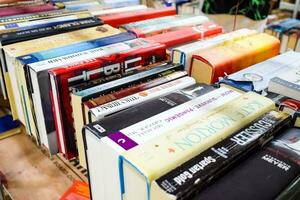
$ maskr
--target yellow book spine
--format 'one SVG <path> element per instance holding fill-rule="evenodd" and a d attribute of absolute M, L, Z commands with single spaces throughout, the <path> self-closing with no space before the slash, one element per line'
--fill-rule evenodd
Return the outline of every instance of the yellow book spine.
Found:
<path fill-rule="evenodd" d="M 124 153 L 123 157 L 144 175 L 148 179 L 149 183 L 183 163 L 220 141 L 229 136 L 236 131 L 242 128 L 253 121 L 258 117 L 269 111 L 275 107 L 274 102 L 269 99 L 252 92 L 249 92 L 229 103 L 222 105 L 214 110 L 196 117 L 189 123 L 179 127 L 174 124 L 174 129 L 162 134 L 158 137 L 143 145 L 138 146 Z"/>

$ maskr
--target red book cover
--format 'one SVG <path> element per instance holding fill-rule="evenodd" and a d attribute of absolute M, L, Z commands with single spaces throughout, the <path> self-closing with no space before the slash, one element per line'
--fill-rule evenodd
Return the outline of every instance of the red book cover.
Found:
<path fill-rule="evenodd" d="M 61 196 L 60 200 L 90 200 L 90 196 L 89 187 L 87 183 L 79 181 L 74 181 L 73 185 Z"/>
<path fill-rule="evenodd" d="M 166 45 L 166 48 L 168 48 L 194 41 L 201 39 L 205 37 L 213 36 L 213 35 L 222 33 L 223 31 L 222 27 L 212 22 L 208 22 L 198 26 L 192 27 L 184 27 L 178 30 L 160 34 L 148 37 L 146 39 L 151 40 L 162 43 Z"/>
<path fill-rule="evenodd" d="M 58 7 L 50 3 L 46 3 L 48 4 L 34 5 L 17 6 L 15 7 L 6 7 L 0 8 L 0 17 L 16 15 L 25 14 L 40 12 L 49 11 L 58 9 Z"/>
<path fill-rule="evenodd" d="M 55 111 L 54 114 L 54 120 L 57 126 L 56 131 L 59 145 L 59 149 L 69 160 L 77 155 L 77 151 L 75 137 L 75 131 L 73 126 L 73 122 L 71 102 L 69 87 L 81 82 L 102 77 L 106 77 L 118 74 L 122 75 L 126 75 L 138 72 L 139 71 L 145 69 L 144 66 L 164 61 L 167 59 L 166 50 L 165 45 L 143 39 L 136 39 L 134 40 L 124 42 L 131 46 L 132 48 L 126 51 L 85 61 L 72 65 L 60 67 L 49 71 L 51 83 L 52 95 L 54 88 L 56 91 L 54 96 L 53 94 L 52 105 L 55 105 L 56 100 L 58 106 L 54 106 Z M 65 147 L 63 150 L 62 146 Z"/>
<path fill-rule="evenodd" d="M 131 12 L 112 14 L 100 16 L 98 17 L 106 24 L 108 24 L 114 27 L 118 27 L 124 24 L 150 19 L 155 18 L 173 15 L 176 15 L 176 8 L 174 7 L 169 7 L 165 8 L 153 9 L 148 9 L 136 12 Z"/>

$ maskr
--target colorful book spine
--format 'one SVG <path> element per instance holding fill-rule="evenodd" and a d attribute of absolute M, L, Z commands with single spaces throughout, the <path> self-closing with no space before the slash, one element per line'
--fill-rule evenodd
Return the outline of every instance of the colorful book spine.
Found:
<path fill-rule="evenodd" d="M 275 108 L 274 102 L 255 93 L 249 92 L 234 100 L 229 103 L 221 105 L 217 108 L 207 113 L 198 113 L 197 117 L 191 118 L 187 123 L 182 125 L 172 124 L 172 129 L 164 132 L 160 132 L 160 137 L 157 137 L 143 145 L 137 146 L 134 138 L 130 135 L 130 141 L 133 145 L 127 147 L 119 143 L 119 145 L 127 150 L 121 157 L 122 163 L 120 166 L 123 195 L 124 199 L 151 199 L 150 189 L 154 180 L 160 177 L 173 169 L 177 166 L 182 164 L 230 135 L 253 121 L 258 117 Z M 144 187 L 138 188 L 141 190 L 140 195 L 133 194 L 134 192 L 133 186 L 138 177 L 142 178 Z M 114 142 L 117 138 L 127 134 L 127 132 L 119 132 L 109 136 Z M 132 175 L 129 179 L 129 173 Z M 128 182 L 130 178 L 132 181 Z"/>
<path fill-rule="evenodd" d="M 191 63 L 190 73 L 197 81 L 205 83 L 215 83 L 219 77 L 223 77 L 230 74 L 248 67 L 255 64 L 263 61 L 275 56 L 279 54 L 279 50 L 280 44 L 278 39 L 272 36 L 270 36 L 264 33 L 260 33 L 254 35 L 219 46 L 200 51 L 193 55 L 192 64 Z"/>
<path fill-rule="evenodd" d="M 2 17 L 16 15 L 30 13 L 35 13 L 39 12 L 50 11 L 58 9 L 63 8 L 63 5 L 61 4 L 57 4 L 57 6 L 50 3 L 46 3 L 48 4 L 37 5 L 33 5 L 21 6 L 6 8 L 0 8 L 0 17 Z"/>
<path fill-rule="evenodd" d="M 218 143 L 195 157 L 169 172 L 155 181 L 151 189 L 151 196 L 155 199 L 189 199 L 207 185 L 223 173 L 227 171 L 242 158 L 264 144 L 285 128 L 289 127 L 291 123 L 291 118 L 289 115 L 282 112 L 274 111 L 270 111 L 247 126 L 240 130 L 234 133 L 229 137 Z"/>
<path fill-rule="evenodd" d="M 71 101 L 68 88 L 71 83 L 77 80 L 87 80 L 96 78 L 100 76 L 110 76 L 116 74 L 120 74 L 124 75 L 132 73 L 142 69 L 145 66 L 166 60 L 166 51 L 165 46 L 161 44 L 140 39 L 124 42 L 129 45 L 129 46 L 135 47 L 130 50 L 102 57 L 85 62 L 77 64 L 71 66 L 63 67 L 52 70 L 49 71 L 52 91 L 58 90 L 54 96 L 55 100 L 52 105 L 55 104 L 55 112 L 54 119 L 59 127 L 57 130 L 58 138 L 64 139 L 62 138 L 69 137 L 68 141 L 65 146 L 65 141 L 59 141 L 60 147 L 60 152 L 64 153 L 66 157 L 71 158 L 77 155 L 77 152 L 74 137 L 72 110 L 70 103 Z M 88 96 L 87 93 L 94 93 L 92 88 L 89 90 L 85 90 L 84 96 Z"/>
<path fill-rule="evenodd" d="M 176 13 L 176 9 L 173 7 L 169 7 L 169 8 L 149 9 L 143 10 L 136 12 L 117 13 L 115 14 L 103 15 L 99 17 L 105 23 L 110 25 L 114 27 L 118 27 L 124 24 L 150 19 L 155 18 L 173 15 L 177 14 Z"/>
<path fill-rule="evenodd" d="M 216 24 L 211 22 L 207 22 L 202 25 L 193 27 L 186 27 L 179 30 L 172 31 L 165 33 L 147 37 L 148 40 L 152 40 L 165 44 L 167 49 L 168 48 L 173 47 L 179 45 L 198 40 L 211 36 L 222 33 L 223 31 L 222 27 Z"/>
<path fill-rule="evenodd" d="M 193 200 L 200 199 L 206 199 L 208 198 L 213 200 L 222 199 L 242 199 L 249 200 L 254 198 L 258 200 L 274 199 L 294 180 L 299 176 L 300 170 L 300 156 L 299 140 L 300 142 L 299 133 L 299 129 L 294 128 L 290 128 L 281 132 L 281 135 L 270 142 L 266 147 L 250 156 L 248 159 L 240 163 L 229 172 L 223 176 L 202 192 L 196 196 Z M 257 187 L 253 187 L 254 184 Z"/>

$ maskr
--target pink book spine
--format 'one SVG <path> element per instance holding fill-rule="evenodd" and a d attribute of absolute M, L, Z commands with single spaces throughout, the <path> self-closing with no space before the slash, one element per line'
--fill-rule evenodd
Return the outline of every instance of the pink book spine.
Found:
<path fill-rule="evenodd" d="M 23 14 L 33 13 L 40 12 L 49 11 L 57 9 L 57 7 L 50 3 L 48 3 L 48 4 L 24 6 L 10 7 L 6 7 L 0 8 L 0 17 L 16 15 Z"/>

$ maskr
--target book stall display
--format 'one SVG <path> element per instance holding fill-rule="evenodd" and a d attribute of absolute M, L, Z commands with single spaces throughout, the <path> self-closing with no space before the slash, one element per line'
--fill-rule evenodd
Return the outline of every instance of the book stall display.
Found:
<path fill-rule="evenodd" d="M 300 23 L 298 9 L 299 0 L 257 0 L 253 1 L 195 0 L 36 0 L 30 1 L 0 0 L 0 200 L 212 200 L 248 200 L 300 200 Z M 295 5 L 293 9 L 286 6 Z"/>

